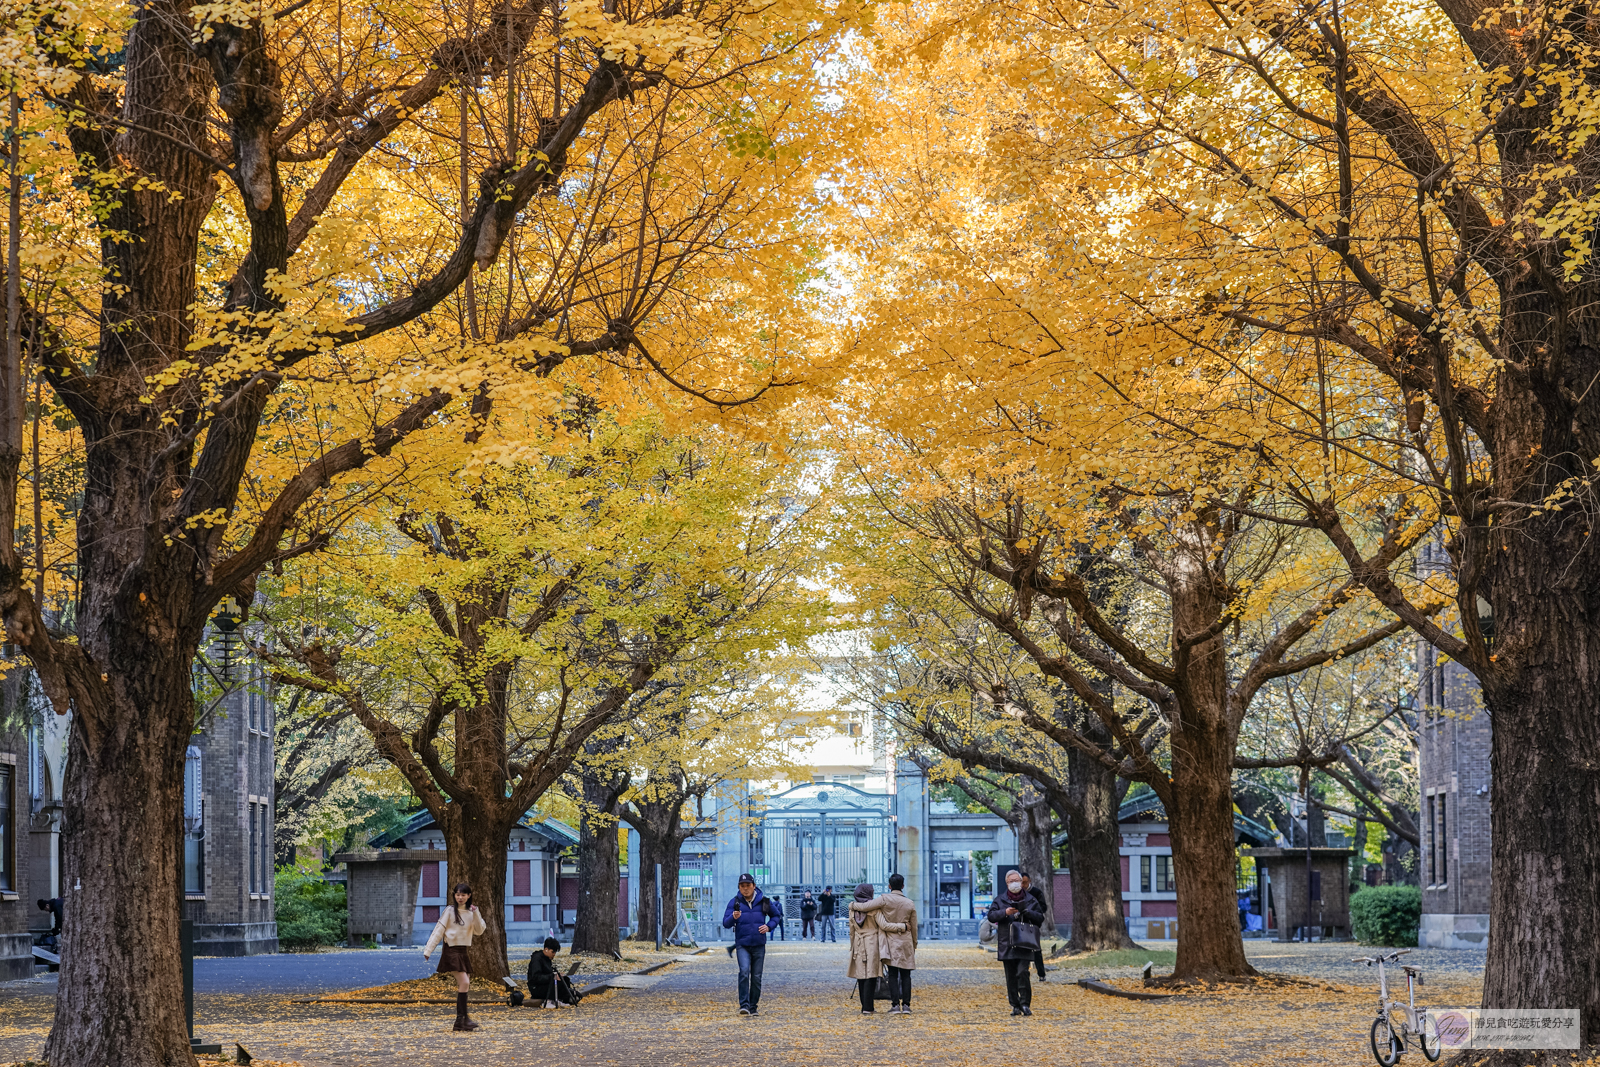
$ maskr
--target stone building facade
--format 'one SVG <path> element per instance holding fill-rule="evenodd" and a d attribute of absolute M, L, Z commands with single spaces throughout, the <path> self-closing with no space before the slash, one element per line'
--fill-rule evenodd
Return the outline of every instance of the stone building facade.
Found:
<path fill-rule="evenodd" d="M 26 672 L 14 671 L 0 683 L 0 982 L 33 976 L 34 972 L 32 928 L 37 910 L 32 892 L 30 834 L 33 785 L 29 755 L 30 707 L 27 692 L 29 678 Z"/>
<path fill-rule="evenodd" d="M 204 716 L 188 750 L 185 769 L 185 865 L 186 917 L 193 922 L 196 955 L 241 956 L 278 951 L 273 895 L 274 851 L 274 714 L 270 684 L 254 660 L 245 660 L 236 667 L 240 682 Z"/>
<path fill-rule="evenodd" d="M 1485 947 L 1489 933 L 1491 847 L 1490 824 L 1490 721 L 1474 676 L 1427 644 L 1419 641 L 1417 651 L 1421 845 L 1419 879 L 1422 889 L 1422 911 L 1419 944 L 1425 947 Z"/>

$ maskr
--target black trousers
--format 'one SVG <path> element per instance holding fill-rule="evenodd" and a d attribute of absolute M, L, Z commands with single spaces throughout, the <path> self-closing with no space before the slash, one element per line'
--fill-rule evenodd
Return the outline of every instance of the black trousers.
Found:
<path fill-rule="evenodd" d="M 1025 958 L 1003 960 L 1009 1004 L 1014 1008 L 1031 1007 L 1031 991 L 1030 960 Z"/>
<path fill-rule="evenodd" d="M 874 1000 L 877 982 L 875 978 L 858 979 L 858 990 L 863 1012 L 875 1012 Z"/>
<path fill-rule="evenodd" d="M 1042 949 L 1035 953 L 1035 962 L 1039 976 L 1044 979 L 1046 973 L 1046 969 Z"/>
<path fill-rule="evenodd" d="M 814 920 L 807 918 L 802 920 L 802 940 L 814 936 Z"/>
<path fill-rule="evenodd" d="M 911 998 L 911 969 L 891 966 L 886 966 L 886 978 L 891 1004 L 897 1004 L 909 1006 Z"/>

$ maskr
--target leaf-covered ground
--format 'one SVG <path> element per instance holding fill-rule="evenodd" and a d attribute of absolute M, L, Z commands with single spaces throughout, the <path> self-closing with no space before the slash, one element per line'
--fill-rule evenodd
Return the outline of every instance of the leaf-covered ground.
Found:
<path fill-rule="evenodd" d="M 862 1016 L 845 973 L 845 947 L 792 941 L 770 948 L 759 1017 L 738 1017 L 734 965 L 720 949 L 656 972 L 662 980 L 646 989 L 612 991 L 559 1011 L 484 1005 L 473 1010 L 483 1029 L 473 1034 L 452 1033 L 453 1009 L 436 1005 L 305 1004 L 279 994 L 201 996 L 197 1003 L 197 1034 L 226 1045 L 243 1042 L 262 1064 L 370 1066 L 416 1063 L 442 1067 L 537 1063 L 698 1067 L 708 1064 L 867 1067 L 875 1065 L 1150 1064 L 1179 1067 L 1308 1063 L 1356 1067 L 1373 1062 L 1365 1045 L 1376 988 L 1375 974 L 1347 961 L 1365 950 L 1350 944 L 1284 945 L 1257 942 L 1248 947 L 1256 966 L 1311 981 L 1222 988 L 1158 1002 L 1134 1002 L 1095 994 L 1073 984 L 1083 975 L 1136 984 L 1138 957 L 1054 962 L 1048 983 L 1035 985 L 1033 1018 L 1012 1018 L 1005 1000 L 1003 972 L 991 953 L 960 943 L 923 943 L 915 976 L 912 1016 Z M 22 986 L 0 994 L 0 1063 L 37 1056 L 50 1022 L 50 996 Z M 1421 1001 L 1438 1006 L 1474 1004 L 1478 996 L 1483 953 L 1418 952 L 1411 957 L 1428 974 Z"/>

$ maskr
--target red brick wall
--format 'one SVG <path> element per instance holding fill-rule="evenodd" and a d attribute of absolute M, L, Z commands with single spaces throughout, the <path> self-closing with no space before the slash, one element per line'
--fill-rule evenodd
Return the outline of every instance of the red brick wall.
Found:
<path fill-rule="evenodd" d="M 1067 924 L 1071 922 L 1072 911 L 1071 876 L 1069 872 L 1055 871 L 1053 878 L 1053 921 L 1058 924 Z"/>

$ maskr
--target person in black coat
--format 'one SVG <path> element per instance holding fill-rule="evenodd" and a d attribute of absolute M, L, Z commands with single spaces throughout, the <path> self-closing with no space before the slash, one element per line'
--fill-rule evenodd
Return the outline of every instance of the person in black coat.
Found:
<path fill-rule="evenodd" d="M 1040 887 L 1032 885 L 1030 874 L 1021 871 L 1024 891 L 1034 898 L 1038 903 L 1042 911 L 1048 916 L 1049 906 Z M 1048 981 L 1041 943 L 1041 949 L 1036 953 L 1034 962 L 1037 969 L 1038 978 L 1042 982 Z M 1041 934 L 1041 942 L 1043 938 Z"/>
<path fill-rule="evenodd" d="M 996 896 L 986 915 L 997 928 L 997 954 L 1005 970 L 1008 998 L 1014 1015 L 1031 1016 L 1031 993 L 1030 966 L 1036 951 L 1031 945 L 1021 946 L 1017 944 L 1016 931 L 1020 925 L 1027 924 L 1036 928 L 1043 922 L 1044 912 L 1038 901 L 1023 890 L 1022 875 L 1014 870 L 1007 873 L 1006 891 Z"/>
<path fill-rule="evenodd" d="M 806 939 L 814 935 L 815 929 L 815 918 L 817 911 L 817 904 L 810 891 L 805 891 L 800 904 L 800 912 L 802 923 L 802 930 L 801 935 L 802 939 Z"/>
<path fill-rule="evenodd" d="M 836 898 L 831 885 L 825 887 L 819 898 L 819 905 L 817 915 L 820 941 L 837 941 L 834 925 Z"/>
<path fill-rule="evenodd" d="M 542 949 L 534 953 L 530 960 L 527 975 L 529 998 L 537 1002 L 539 1006 L 556 1006 L 559 1002 L 559 972 L 552 961 L 560 948 L 559 940 L 549 936 L 544 942 Z"/>

